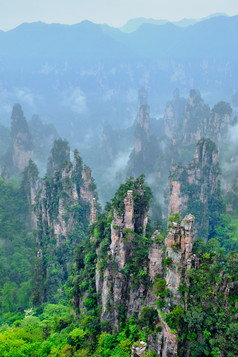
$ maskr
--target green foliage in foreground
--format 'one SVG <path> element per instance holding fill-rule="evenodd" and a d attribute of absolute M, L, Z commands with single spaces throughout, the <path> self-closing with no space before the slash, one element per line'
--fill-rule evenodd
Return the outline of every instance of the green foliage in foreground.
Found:
<path fill-rule="evenodd" d="M 0 295 L 1 313 L 13 312 L 18 311 L 22 312 L 29 304 L 29 300 L 31 293 L 31 266 L 35 252 L 34 249 L 34 238 L 32 234 L 27 231 L 28 205 L 27 200 L 21 187 L 19 187 L 19 182 L 11 181 L 6 184 L 0 177 Z"/>
<path fill-rule="evenodd" d="M 159 278 L 152 291 L 158 296 L 158 306 L 160 314 L 153 307 L 143 307 L 140 316 L 133 316 L 121 323 L 118 332 L 112 331 L 108 323 L 100 323 L 100 307 L 96 302 L 93 285 L 95 258 L 92 253 L 94 241 L 88 246 L 87 254 L 80 260 L 80 248 L 77 252 L 77 269 L 87 272 L 88 294 L 85 299 L 85 308 L 78 317 L 73 315 L 71 307 L 49 304 L 34 311 L 30 310 L 26 311 L 25 317 L 21 314 L 5 314 L 1 321 L 0 334 L 0 355 L 4 357 L 17 357 L 30 356 L 41 357 L 48 356 L 61 357 L 65 356 L 106 357 L 130 357 L 132 344 L 140 340 L 147 341 L 155 341 L 157 334 L 161 332 L 161 317 L 167 323 L 173 333 L 177 333 L 179 345 L 179 356 L 185 356 L 189 350 L 190 357 L 209 356 L 219 357 L 220 355 L 231 357 L 238 355 L 237 341 L 238 337 L 238 323 L 237 319 L 238 305 L 238 254 L 234 252 L 227 254 L 219 247 L 219 243 L 213 239 L 207 245 L 200 239 L 194 245 L 194 263 L 188 273 L 188 285 L 183 281 L 179 288 L 182 298 L 180 305 L 174 305 L 171 294 L 166 288 L 165 279 Z M 149 350 L 145 356 L 150 357 L 156 356 L 155 352 Z M 76 277 L 79 283 L 82 277 Z M 82 294 L 85 286 L 81 286 Z"/>
<path fill-rule="evenodd" d="M 238 338 L 238 253 L 232 252 L 227 255 L 224 250 L 219 248 L 219 243 L 212 238 L 207 246 L 204 241 L 198 240 L 194 247 L 195 258 L 198 262 L 198 266 L 190 269 L 188 273 L 189 285 L 189 289 L 184 291 L 184 298 L 186 297 L 188 306 L 188 310 L 184 313 L 180 327 L 180 334 L 182 345 L 186 346 L 190 353 L 191 357 L 202 356 L 238 356 L 238 346 L 236 342 Z"/>
<path fill-rule="evenodd" d="M 81 301 L 81 308 L 75 311 L 79 313 L 76 317 L 71 306 L 47 304 L 35 309 L 24 310 L 29 303 L 29 297 L 31 290 L 28 264 L 22 271 L 16 264 L 23 255 L 28 256 L 32 249 L 24 238 L 25 226 L 25 201 L 22 197 L 19 188 L 0 182 L 2 196 L 9 204 L 7 209 L 1 211 L 4 223 L 1 233 L 3 238 L 6 231 L 5 240 L 13 241 L 12 251 L 4 251 L 2 257 L 10 252 L 12 266 L 8 271 L 13 274 L 10 280 L 5 270 L 1 276 L 3 280 L 1 292 L 0 341 L 0 357 L 22 357 L 28 356 L 37 357 L 52 356 L 126 357 L 131 355 L 131 345 L 137 341 L 155 342 L 157 334 L 161 332 L 161 318 L 165 321 L 172 331 L 178 335 L 180 357 L 189 353 L 191 357 L 208 356 L 237 356 L 238 324 L 237 318 L 238 264 L 238 257 L 236 252 L 225 253 L 217 240 L 211 239 L 207 246 L 202 239 L 194 244 L 193 263 L 186 278 L 179 287 L 182 299 L 179 305 L 175 305 L 171 292 L 166 286 L 166 280 L 161 276 L 154 285 L 153 292 L 158 297 L 157 304 L 159 315 L 156 309 L 147 306 L 142 309 L 140 316 L 126 317 L 126 305 L 121 312 L 121 321 L 116 332 L 112 330 L 108 322 L 100 323 L 101 307 L 98 303 L 95 284 L 95 271 L 97 260 L 100 264 L 99 269 L 101 275 L 108 263 L 108 251 L 110 243 L 112 216 L 113 208 L 120 210 L 119 197 L 122 202 L 128 190 L 134 187 L 138 189 L 135 210 L 139 217 L 140 209 L 146 210 L 149 204 L 150 194 L 143 185 L 143 177 L 134 181 L 130 178 L 126 184 L 121 186 L 114 199 L 108 206 L 108 214 L 100 215 L 97 222 L 90 226 L 90 239 L 83 239 L 75 251 L 74 270 L 63 287 L 71 300 L 74 301 L 74 308 L 79 307 Z M 122 232 L 124 243 L 130 247 L 131 254 L 122 272 L 126 278 L 130 276 L 133 288 L 139 284 L 147 282 L 146 268 L 151 231 L 142 236 L 139 224 L 135 233 L 128 229 Z M 216 231 L 216 237 L 228 252 L 233 246 L 229 243 L 237 238 L 236 229 L 231 229 L 233 223 L 236 228 L 236 220 L 228 219 L 224 216 L 219 230 Z M 1 259 L 1 268 L 10 263 L 5 259 Z M 164 266 L 173 265 L 167 257 L 164 261 Z M 153 357 L 156 353 L 148 351 L 144 356 Z M 17 213 L 12 220 L 10 216 L 15 209 Z M 180 221 L 180 217 L 176 215 L 170 219 Z M 136 242 L 132 245 L 131 235 L 136 238 Z M 143 200 L 140 193 L 142 189 L 144 193 Z M 20 255 L 14 256 L 15 249 Z M 163 245 L 163 238 L 158 242 Z M 19 202 L 15 202 L 15 194 Z M 138 206 L 141 200 L 142 206 Z M 17 205 L 21 203 L 21 209 Z"/>
<path fill-rule="evenodd" d="M 5 323 L 2 324 L 0 330 L 0 355 L 3 357 L 42 357 L 49 356 L 53 357 L 78 356 L 86 357 L 88 356 L 105 357 L 109 356 L 118 357 L 130 357 L 132 344 L 136 341 L 141 339 L 146 340 L 148 334 L 154 334 L 154 324 L 158 319 L 158 315 L 155 309 L 151 308 L 143 308 L 141 318 L 137 319 L 133 317 L 129 319 L 124 329 L 115 335 L 106 331 L 106 325 L 100 329 L 97 320 L 92 316 L 81 314 L 78 318 L 74 317 L 71 308 L 61 305 L 47 304 L 42 311 L 38 310 L 31 310 L 27 311 L 24 317 L 17 315 L 9 315 L 5 317 Z M 148 352 L 145 356 L 150 357 L 154 356 L 153 352 Z"/>
<path fill-rule="evenodd" d="M 158 305 L 162 310 L 164 319 L 172 330 L 176 331 L 178 335 L 181 356 L 187 355 L 188 351 L 191 357 L 206 356 L 238 356 L 238 347 L 236 342 L 238 339 L 238 255 L 235 251 L 225 255 L 224 249 L 219 248 L 219 244 L 215 239 L 211 239 L 207 246 L 202 239 L 195 242 L 194 247 L 193 266 L 188 270 L 187 283 L 184 280 L 180 285 L 179 290 L 183 298 L 183 304 L 174 306 L 166 291 L 163 279 L 159 279 L 154 288 L 154 292 L 159 296 Z"/>

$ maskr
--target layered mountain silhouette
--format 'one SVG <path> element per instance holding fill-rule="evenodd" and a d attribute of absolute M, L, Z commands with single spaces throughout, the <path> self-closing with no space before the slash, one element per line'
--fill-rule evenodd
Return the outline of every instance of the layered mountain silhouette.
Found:
<path fill-rule="evenodd" d="M 0 33 L 0 62 L 2 94 L 0 98 L 0 116 L 2 123 L 9 115 L 6 111 L 10 103 L 18 102 L 23 105 L 27 116 L 37 113 L 50 122 L 55 123 L 64 136 L 85 136 L 84 124 L 87 119 L 87 130 L 102 126 L 105 120 L 117 127 L 124 127 L 131 123 L 134 118 L 133 108 L 136 109 L 136 96 L 138 88 L 145 86 L 148 90 L 152 111 L 156 114 L 163 112 L 166 101 L 176 87 L 180 88 L 181 93 L 186 95 L 191 88 L 199 88 L 207 102 L 213 104 L 222 98 L 229 101 L 238 82 L 238 49 L 234 40 L 238 30 L 238 16 L 216 16 L 185 27 L 170 23 L 159 25 L 144 23 L 133 33 L 126 33 L 106 25 L 100 25 L 87 21 L 73 25 L 47 24 L 40 22 L 23 24 L 12 30 Z M 65 118 L 69 119 L 65 127 Z"/>

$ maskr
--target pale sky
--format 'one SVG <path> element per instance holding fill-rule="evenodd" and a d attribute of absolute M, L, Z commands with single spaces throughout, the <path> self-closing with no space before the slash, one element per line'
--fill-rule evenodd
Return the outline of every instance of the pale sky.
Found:
<path fill-rule="evenodd" d="M 24 22 L 29 22 L 42 21 L 48 23 L 55 23 L 72 24 L 87 20 L 97 23 L 106 23 L 112 26 L 119 27 L 125 24 L 129 19 L 137 17 L 142 17 L 158 19 L 166 19 L 173 21 L 185 18 L 198 18 L 205 17 L 214 13 L 225 13 L 231 16 L 238 14 L 238 0 L 0 0 L 0 29 L 5 31 L 13 28 Z"/>

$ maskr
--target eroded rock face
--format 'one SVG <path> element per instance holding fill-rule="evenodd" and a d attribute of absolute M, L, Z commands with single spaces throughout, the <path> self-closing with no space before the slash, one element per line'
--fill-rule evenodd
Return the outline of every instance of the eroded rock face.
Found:
<path fill-rule="evenodd" d="M 160 234 L 157 230 L 152 237 L 152 243 L 149 250 L 148 259 L 148 271 L 152 282 L 156 282 L 155 281 L 158 276 L 162 277 L 164 272 L 163 265 L 163 242 L 158 240 L 160 239 Z"/>
<path fill-rule="evenodd" d="M 167 324 L 163 319 L 160 313 L 161 312 L 157 312 L 159 313 L 160 322 L 162 329 L 162 330 L 157 336 L 157 355 L 161 357 L 170 357 L 177 356 L 178 350 L 178 346 L 177 335 L 172 333 L 171 330 Z"/>
<path fill-rule="evenodd" d="M 183 99 L 179 97 L 179 93 L 175 91 L 172 101 L 168 102 L 166 108 L 164 116 L 165 133 L 170 138 L 176 138 L 176 142 L 183 146 L 195 145 L 202 137 L 213 139 L 212 140 L 219 146 L 225 138 L 228 128 L 231 123 L 231 116 L 232 110 L 229 104 L 224 102 L 220 102 L 215 105 L 211 111 L 210 107 L 206 104 L 205 104 L 198 90 L 191 90 L 186 104 Z"/>
<path fill-rule="evenodd" d="M 94 193 L 92 187 L 94 183 L 93 182 L 91 174 L 91 170 L 89 167 L 85 166 L 83 167 L 82 174 L 83 184 L 80 189 L 80 195 L 83 201 L 87 202 L 91 202 L 93 201 Z"/>
<path fill-rule="evenodd" d="M 134 211 L 133 191 L 128 190 L 124 202 L 124 211 L 121 215 L 114 210 L 113 218 L 111 226 L 111 239 L 109 255 L 109 262 L 101 278 L 97 265 L 96 276 L 96 286 L 102 307 L 101 321 L 109 321 L 111 327 L 118 329 L 122 309 L 128 308 L 126 314 L 130 317 L 134 312 L 139 313 L 145 302 L 155 304 L 155 297 L 144 284 L 138 284 L 137 288 L 132 282 L 130 274 L 123 273 L 123 269 L 126 265 L 132 254 L 132 247 L 136 238 L 135 231 L 136 223 Z M 151 249 L 148 267 L 144 267 L 146 273 L 151 274 L 152 282 L 155 278 L 156 272 L 161 268 L 162 262 L 162 248 L 160 244 L 155 243 Z M 137 217 L 138 220 L 146 225 L 147 211 L 141 217 Z M 156 257 L 160 257 L 160 262 L 155 261 Z"/>
<path fill-rule="evenodd" d="M 44 269 L 45 279 L 47 279 L 48 283 L 44 299 L 52 298 L 61 284 L 67 277 L 73 263 L 74 250 L 81 239 L 78 233 L 82 234 L 86 231 L 89 221 L 91 215 L 91 220 L 96 220 L 96 199 L 95 186 L 90 186 L 92 181 L 90 168 L 83 168 L 82 161 L 77 151 L 75 152 L 73 165 L 71 162 L 65 163 L 61 171 L 55 171 L 54 176 L 43 179 L 39 190 L 35 199 L 35 213 L 37 217 L 37 250 L 43 252 L 41 253 Z"/>
<path fill-rule="evenodd" d="M 228 128 L 231 123 L 231 118 L 232 110 L 229 104 L 225 102 L 221 101 L 215 105 L 211 111 L 207 125 L 206 130 L 206 136 L 212 139 L 218 146 L 219 147 L 226 138 L 227 132 L 228 132 Z"/>
<path fill-rule="evenodd" d="M 225 140 L 229 125 L 231 124 L 231 116 L 232 110 L 229 104 L 224 102 L 219 102 L 214 106 L 212 110 L 205 104 L 200 95 L 198 91 L 192 90 L 185 109 L 185 115 L 183 121 L 183 126 L 182 130 L 183 136 L 183 145 L 187 146 L 195 143 L 204 137 L 206 138 L 208 137 L 215 142 L 218 147 L 222 144 L 222 140 Z"/>
<path fill-rule="evenodd" d="M 87 217 L 91 222 L 92 223 L 96 221 L 97 211 L 97 202 L 95 192 L 96 184 L 95 186 L 94 180 L 91 175 L 91 170 L 88 166 L 84 166 L 82 172 L 82 184 L 80 188 L 80 197 L 84 205 L 89 205 L 90 207 L 90 212 L 87 213 Z"/>
<path fill-rule="evenodd" d="M 132 191 L 128 191 L 124 201 L 126 208 L 123 215 L 119 215 L 114 212 L 114 218 L 112 222 L 112 229 L 110 251 L 110 262 L 101 277 L 97 268 L 96 275 L 96 287 L 98 295 L 101 297 L 99 302 L 102 306 L 101 321 L 108 321 L 111 329 L 118 329 L 120 321 L 120 309 L 126 307 L 127 318 L 134 313 L 140 314 L 142 308 L 150 306 L 157 309 L 156 301 L 157 297 L 152 291 L 153 284 L 160 278 L 165 279 L 166 283 L 166 288 L 170 290 L 172 302 L 176 305 L 182 302 L 178 289 L 181 282 L 186 281 L 187 271 L 191 266 L 193 257 L 192 251 L 194 236 L 193 232 L 194 216 L 190 214 L 185 217 L 181 223 L 172 222 L 167 236 L 164 242 L 160 233 L 156 230 L 154 233 L 148 255 L 148 264 L 146 270 L 150 280 L 149 288 L 142 284 L 135 289 L 132 285 L 130 278 L 125 276 L 122 270 L 125 266 L 130 255 L 130 249 L 127 243 L 129 238 L 131 245 L 136 239 L 133 234 L 133 196 Z M 156 350 L 158 356 L 177 356 L 178 346 L 177 335 L 173 333 L 158 310 L 159 316 L 159 324 L 162 330 L 157 335 L 154 341 L 152 336 L 148 347 Z M 132 347 L 132 355 L 137 356 L 143 355 L 146 349 L 146 345 L 141 345 Z M 164 258 L 171 263 L 166 268 L 166 275 L 164 271 Z M 125 227 L 130 227 L 127 232 L 130 236 L 125 237 Z M 163 248 L 165 243 L 166 248 L 165 253 Z"/>
<path fill-rule="evenodd" d="M 171 138 L 178 133 L 179 127 L 181 127 L 181 123 L 184 113 L 185 106 L 186 102 L 185 99 L 180 97 L 178 88 L 176 89 L 173 94 L 173 99 L 167 103 L 164 116 L 164 120 L 165 134 L 170 138 Z"/>
<path fill-rule="evenodd" d="M 15 175 L 19 175 L 24 169 L 28 164 L 29 160 L 33 160 L 33 148 L 32 139 L 29 130 L 27 122 L 25 118 L 20 104 L 15 104 L 13 107 L 11 119 L 11 129 L 12 151 L 11 157 L 12 163 L 12 168 L 9 170 Z"/>
<path fill-rule="evenodd" d="M 132 241 L 133 237 L 134 225 L 133 221 L 134 211 L 132 194 L 133 192 L 129 190 L 124 200 L 125 208 L 124 214 L 120 215 L 114 210 L 113 220 L 111 226 L 111 234 L 110 255 L 114 263 L 114 269 L 109 265 L 106 269 L 103 276 L 103 285 L 101 293 L 102 309 L 102 316 L 101 314 L 102 321 L 109 320 L 117 329 L 119 324 L 119 309 L 114 307 L 123 306 L 126 302 L 127 297 L 128 281 L 126 281 L 123 275 L 120 271 L 124 267 L 129 254 L 130 254 L 130 248 L 125 239 L 126 234 L 128 239 Z M 132 230 L 126 232 L 125 229 Z"/>
<path fill-rule="evenodd" d="M 181 191 L 181 184 L 178 180 L 174 180 L 174 178 L 173 173 L 176 172 L 176 174 L 181 175 L 183 174 L 184 168 L 178 168 L 174 166 L 172 168 L 172 175 L 169 176 L 169 196 L 168 215 L 170 216 L 175 213 L 182 212 L 186 207 L 188 199 L 188 197 L 186 194 L 182 194 Z"/>
<path fill-rule="evenodd" d="M 129 190 L 125 199 L 124 198 L 125 209 L 125 213 L 122 215 L 118 215 L 116 211 L 114 211 L 114 218 L 112 222 L 111 229 L 111 243 L 110 248 L 112 257 L 117 261 L 120 270 L 124 267 L 126 260 L 126 245 L 123 240 L 125 232 L 125 229 L 129 229 L 134 232 L 134 225 L 133 221 L 134 213 L 133 200 L 132 196 L 133 192 Z M 133 236 L 131 233 L 131 239 Z"/>
<path fill-rule="evenodd" d="M 28 165 L 25 169 L 23 173 L 23 188 L 24 186 L 25 193 L 28 199 L 28 203 L 30 208 L 30 216 L 31 226 L 32 230 L 37 228 L 37 217 L 34 211 L 34 206 L 36 197 L 39 187 L 39 180 L 38 173 L 39 175 L 38 169 L 35 163 L 31 160 L 30 159 Z"/>
<path fill-rule="evenodd" d="M 113 203 L 114 211 L 111 209 L 107 218 L 111 224 L 111 235 L 106 258 L 102 258 L 101 245 L 96 246 L 97 262 L 95 276 L 95 282 L 97 297 L 97 302 L 101 307 L 101 322 L 107 321 L 111 331 L 119 329 L 121 318 L 128 318 L 134 314 L 140 317 L 143 307 L 152 308 L 144 311 L 155 313 L 154 308 L 158 311 L 159 317 L 156 321 L 161 330 L 156 337 L 148 334 L 148 346 L 139 344 L 133 346 L 132 355 L 137 356 L 143 355 L 146 349 L 157 351 L 157 355 L 163 357 L 176 356 L 178 352 L 178 346 L 177 335 L 173 333 L 164 319 L 163 315 L 157 306 L 165 306 L 156 303 L 158 298 L 165 299 L 164 303 L 174 306 L 181 304 L 186 307 L 186 301 L 181 301 L 179 287 L 181 283 L 190 284 L 186 274 L 193 262 L 192 248 L 194 236 L 193 232 L 194 216 L 190 213 L 180 223 L 172 222 L 166 239 L 157 229 L 152 236 L 147 252 L 143 258 L 135 253 L 135 246 L 138 250 L 146 247 L 135 240 L 140 239 L 143 231 L 143 222 L 147 222 L 148 208 L 146 204 L 140 206 L 139 202 L 143 202 L 146 189 L 140 182 L 133 190 L 128 190 L 125 196 L 124 187 L 116 194 Z M 170 290 L 171 294 L 157 297 L 157 290 L 162 286 Z M 131 264 L 131 258 L 141 266 L 138 272 Z M 119 197 L 124 197 L 123 202 L 124 206 L 119 201 Z M 83 307 L 83 302 L 79 302 L 79 306 Z M 102 240 L 102 248 L 106 242 Z M 144 280 L 138 277 L 144 276 Z"/>
<path fill-rule="evenodd" d="M 144 352 L 145 352 L 147 347 L 147 343 L 142 341 L 140 341 L 138 345 L 135 345 L 135 343 L 132 347 L 132 352 L 131 357 L 138 357 L 143 356 Z"/>
<path fill-rule="evenodd" d="M 194 160 L 186 166 L 177 165 L 172 167 L 172 171 L 169 177 L 168 211 L 169 216 L 175 213 L 179 213 L 182 215 L 188 211 L 199 217 L 197 221 L 196 228 L 199 229 L 200 234 L 202 233 L 205 239 L 208 237 L 209 231 L 209 215 L 215 201 L 219 202 L 220 198 L 219 173 L 219 166 L 217 160 L 217 150 L 215 144 L 209 139 L 201 139 L 197 145 Z"/>
<path fill-rule="evenodd" d="M 166 282 L 166 286 L 172 293 L 173 301 L 177 304 L 179 303 L 180 297 L 178 290 L 182 277 L 186 276 L 186 272 L 191 266 L 192 249 L 194 237 L 193 229 L 193 224 L 195 219 L 193 215 L 190 214 L 185 217 L 180 224 L 174 222 L 172 223 L 167 236 L 165 240 L 166 250 L 165 256 L 170 259 L 170 260 L 167 266 Z"/>
<path fill-rule="evenodd" d="M 150 107 L 146 104 L 140 106 L 139 111 L 137 117 L 137 124 L 135 134 L 135 154 L 138 154 L 144 150 L 145 142 L 149 139 L 150 135 Z"/>
<path fill-rule="evenodd" d="M 201 97 L 199 92 L 195 90 L 191 90 L 185 110 L 181 132 L 183 133 L 183 145 L 188 146 L 192 144 L 196 144 L 202 137 L 206 137 L 206 129 L 210 114 L 210 109 L 208 105 L 206 105 Z"/>
<path fill-rule="evenodd" d="M 145 174 L 151 170 L 154 164 L 156 156 L 156 151 L 158 147 L 157 141 L 155 137 L 151 136 L 150 127 L 150 108 L 147 103 L 147 99 L 146 95 L 141 95 L 139 91 L 138 102 L 138 110 L 136 118 L 134 136 L 134 148 L 131 153 L 127 167 L 127 176 L 137 177 L 142 174 Z"/>
<path fill-rule="evenodd" d="M 91 210 L 90 217 L 90 221 L 91 223 L 95 223 L 97 219 L 97 205 L 96 207 L 97 203 L 95 196 L 92 201 Z"/>
<path fill-rule="evenodd" d="M 195 219 L 193 215 L 189 214 L 184 218 L 180 224 L 176 222 L 171 222 L 169 228 L 168 234 L 165 240 L 165 245 L 166 249 L 165 254 L 165 258 L 168 263 L 166 266 L 166 273 L 164 276 L 166 283 L 166 289 L 170 289 L 172 303 L 176 305 L 183 303 L 178 289 L 181 282 L 185 282 L 188 283 L 186 279 L 188 269 L 191 268 L 193 259 L 192 250 L 194 238 L 193 227 L 194 221 Z M 177 335 L 172 332 L 168 325 L 163 319 L 162 313 L 158 310 L 160 324 L 162 331 L 157 334 L 157 355 L 162 357 L 177 356 L 178 350 L 178 340 Z M 185 309 L 186 307 L 186 297 L 185 299 Z"/>

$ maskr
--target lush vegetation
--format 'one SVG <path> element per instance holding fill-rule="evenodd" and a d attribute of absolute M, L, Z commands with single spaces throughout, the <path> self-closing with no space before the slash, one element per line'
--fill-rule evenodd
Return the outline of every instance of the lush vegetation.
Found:
<path fill-rule="evenodd" d="M 6 184 L 0 177 L 0 266 L 0 293 L 1 313 L 23 312 L 24 308 L 30 305 L 31 287 L 31 268 L 33 261 L 35 252 L 34 248 L 35 244 L 35 240 L 32 233 L 29 232 L 28 219 L 29 208 L 27 199 L 24 193 L 24 190 L 19 181 L 15 180 L 11 180 Z"/>
<path fill-rule="evenodd" d="M 66 301 L 66 292 L 63 286 L 67 280 L 72 269 L 73 263 L 74 250 L 81 241 L 85 239 L 89 221 L 90 211 L 89 203 L 80 199 L 80 189 L 83 183 L 82 175 L 83 165 L 77 151 L 75 150 L 74 165 L 69 161 L 64 161 L 58 166 L 60 162 L 58 155 L 61 155 L 61 151 L 56 151 L 59 146 L 65 151 L 65 157 L 67 157 L 68 149 L 68 144 L 61 140 L 54 144 L 52 152 L 52 165 L 55 169 L 53 176 L 46 177 L 42 180 L 41 187 L 37 193 L 35 201 L 34 210 L 38 220 L 37 239 L 38 242 L 37 247 L 39 257 L 35 260 L 34 280 L 33 278 L 34 290 L 33 303 L 38 305 L 45 301 L 55 302 L 54 303 Z"/>
<path fill-rule="evenodd" d="M 55 139 L 53 147 L 51 151 L 51 155 L 48 160 L 47 171 L 47 176 L 53 176 L 55 170 L 61 170 L 62 167 L 65 162 L 69 162 L 70 160 L 70 148 L 68 143 L 67 140 L 62 140 L 64 139 L 60 138 L 56 140 Z"/>
<path fill-rule="evenodd" d="M 91 170 L 83 166 L 82 160 L 76 150 L 74 165 L 70 161 L 70 149 L 67 140 L 57 139 L 54 143 L 48 163 L 47 176 L 43 178 L 36 196 L 34 211 L 38 220 L 37 230 L 33 233 L 30 225 L 31 215 L 31 188 L 39 180 L 37 166 L 31 160 L 23 175 L 23 180 L 0 181 L 0 357 L 32 357 L 57 356 L 126 357 L 131 355 L 132 345 L 138 345 L 140 341 L 146 341 L 150 349 L 143 356 L 155 356 L 156 342 L 162 338 L 164 323 L 177 338 L 180 357 L 188 354 L 192 357 L 207 356 L 237 356 L 238 323 L 237 319 L 238 263 L 238 230 L 235 186 L 227 199 L 232 205 L 233 211 L 227 215 L 218 177 L 220 170 L 214 159 L 217 153 L 216 145 L 209 139 L 203 139 L 198 142 L 198 157 L 185 168 L 181 164 L 174 170 L 172 179 L 178 179 L 181 184 L 181 194 L 188 197 L 186 209 L 182 214 L 191 213 L 195 215 L 199 238 L 194 244 L 191 266 L 185 274 L 182 267 L 182 280 L 179 287 L 180 299 L 175 300 L 166 282 L 166 273 L 170 269 L 176 269 L 172 258 L 165 255 L 166 222 L 161 221 L 162 211 L 157 207 L 160 219 L 153 228 L 150 221 L 145 225 L 147 213 L 151 205 L 152 193 L 143 175 L 135 179 L 131 177 L 119 187 L 111 201 L 106 204 L 104 212 L 98 214 L 97 221 L 89 226 L 90 202 L 81 199 L 86 190 L 82 173 L 90 178 Z M 193 155 L 194 143 L 183 146 L 181 137 L 177 142 L 182 147 L 178 149 L 169 138 L 163 138 L 160 142 L 137 125 L 135 135 L 141 145 L 141 152 L 133 151 L 130 158 L 128 172 L 137 173 L 143 172 L 150 173 L 154 170 L 161 174 L 156 176 L 157 184 L 163 186 L 169 168 L 175 157 L 186 162 Z M 190 91 L 191 102 L 186 109 L 191 115 L 186 129 L 190 139 L 201 124 L 200 119 L 216 115 L 223 116 L 232 114 L 228 103 L 220 102 L 210 111 L 208 106 L 204 104 L 198 92 Z M 31 137 L 21 108 L 18 104 L 13 110 L 11 137 L 21 131 L 28 134 L 26 149 L 32 149 Z M 161 250 L 161 270 L 153 282 L 149 273 L 149 252 L 152 244 Z M 125 200 L 128 190 L 132 190 L 133 206 L 133 229 L 123 228 L 125 216 Z M 122 254 L 126 255 L 125 264 L 121 267 L 117 258 L 111 254 L 112 232 L 121 240 Z M 31 123 L 32 130 L 37 131 L 34 146 L 47 128 L 36 118 Z M 175 213 L 169 220 L 168 229 L 173 228 L 175 221 L 180 226 L 181 216 Z M 127 305 L 131 296 L 136 299 L 137 307 L 132 314 Z M 123 292 L 115 302 L 114 290 L 123 283 Z M 105 305 L 101 292 L 104 282 L 109 297 Z M 196 180 L 192 185 L 189 179 L 188 170 L 194 170 Z M 87 189 L 95 194 L 95 183 L 91 178 Z M 152 306 L 147 306 L 147 298 L 151 294 L 156 299 Z M 174 255 L 179 253 L 180 246 L 176 242 L 172 247 Z M 113 161 L 111 153 L 109 145 L 106 155 Z M 57 138 L 57 133 L 50 127 L 52 135 Z M 42 151 L 38 145 L 38 158 Z M 11 148 L 7 155 L 11 155 Z"/>
<path fill-rule="evenodd" d="M 72 273 L 62 278 L 61 289 L 49 299 L 58 303 L 42 303 L 37 307 L 33 305 L 37 290 L 32 291 L 30 268 L 32 257 L 21 272 L 17 266 L 5 266 L 7 251 L 3 252 L 2 266 L 1 299 L 0 355 L 4 357 L 43 356 L 69 356 L 126 357 L 131 355 L 131 347 L 139 341 L 146 341 L 151 349 L 144 356 L 155 356 L 154 344 L 162 329 L 162 322 L 167 324 L 173 333 L 177 334 L 179 345 L 179 352 L 181 356 L 189 351 L 191 357 L 202 356 L 236 356 L 238 352 L 236 347 L 237 333 L 237 277 L 238 255 L 233 252 L 226 253 L 217 240 L 211 238 L 207 246 L 203 240 L 198 240 L 194 245 L 192 266 L 179 288 L 182 298 L 179 304 L 175 304 L 170 291 L 166 286 L 165 276 L 160 276 L 152 287 L 147 275 L 148 253 L 154 229 L 148 223 L 146 232 L 143 231 L 141 218 L 149 208 L 152 193 L 144 183 L 144 177 L 135 180 L 130 178 L 119 188 L 111 202 L 106 205 L 105 213 L 99 215 L 96 223 L 90 225 L 87 237 L 84 228 L 79 226 L 74 234 L 78 236 L 84 232 L 80 244 L 76 247 Z M 124 201 L 128 190 L 133 190 L 135 231 L 127 229 L 122 232 L 124 245 L 128 251 L 128 258 L 124 267 L 120 272 L 128 283 L 132 292 L 142 286 L 146 289 L 152 289 L 157 299 L 157 308 L 147 306 L 143 307 L 140 314 L 129 315 L 125 305 L 116 306 L 120 322 L 117 329 L 112 329 L 109 322 L 101 320 L 101 302 L 96 290 L 95 275 L 97 269 L 102 279 L 106 268 L 117 274 L 117 266 L 108 254 L 111 241 L 111 228 L 118 230 L 112 224 L 114 212 L 120 215 L 124 215 Z M 1 208 L 5 224 L 0 237 L 16 236 L 16 225 L 18 229 L 17 240 L 25 230 L 25 217 L 28 207 L 25 193 L 28 186 L 14 187 L 13 183 L 6 184 L 1 180 L 1 197 L 8 201 L 8 210 Z M 53 240 L 44 252 L 47 264 L 51 267 L 51 284 L 52 292 L 54 283 L 52 279 L 60 276 L 59 258 L 60 251 L 54 253 Z M 225 241 L 227 251 L 234 246 L 228 243 L 236 238 L 235 230 L 231 231 L 232 222 L 225 217 L 221 217 L 222 225 L 217 232 L 217 236 L 221 242 Z M 42 280 L 37 283 L 45 286 L 46 281 L 39 266 L 35 265 L 33 274 L 39 274 Z M 155 235 L 155 242 L 163 246 L 165 232 Z M 29 241 L 19 242 L 21 249 L 26 245 L 28 249 L 23 250 L 25 260 L 30 249 Z M 170 223 L 174 222 L 181 223 L 181 217 L 176 213 L 169 219 Z M 33 162 L 29 168 L 32 177 L 38 175 Z M 56 177 L 53 185 L 59 184 L 60 190 L 55 192 L 54 199 L 63 187 Z M 172 266 L 172 261 L 164 257 L 164 267 Z M 12 210 L 17 212 L 15 224 L 10 217 Z M 19 254 L 12 252 L 12 262 L 19 258 Z M 6 269 L 13 272 L 7 278 Z M 66 257 L 70 253 L 64 249 L 63 253 Z M 82 164 L 79 158 L 78 174 Z M 76 220 L 82 223 L 82 217 L 78 216 Z M 180 248 L 174 247 L 175 253 Z M 16 207 L 21 203 L 21 209 Z"/>
<path fill-rule="evenodd" d="M 212 239 L 207 246 L 203 240 L 198 240 L 194 246 L 194 254 L 198 264 L 196 267 L 192 267 L 188 273 L 189 285 L 187 292 L 182 285 L 181 290 L 186 297 L 188 305 L 187 311 L 183 313 L 178 322 L 180 333 L 181 346 L 185 346 L 180 351 L 190 350 L 191 356 L 218 356 L 222 355 L 227 356 L 236 356 L 238 353 L 237 342 L 238 334 L 237 307 L 238 297 L 238 255 L 235 251 L 227 254 L 219 246 L 217 241 Z"/>
<path fill-rule="evenodd" d="M 100 329 L 99 322 L 95 317 L 83 314 L 78 318 L 73 315 L 71 308 L 61 305 L 48 304 L 40 310 L 27 310 L 24 315 L 11 315 L 5 316 L 2 320 L 0 335 L 0 355 L 4 357 L 23 357 L 27 356 L 32 357 L 44 357 L 49 356 L 54 357 L 77 356 L 83 357 L 92 356 L 101 357 L 99 356 L 129 357 L 131 354 L 131 347 L 134 341 L 141 340 L 145 340 L 147 335 L 155 333 L 154 326 L 158 319 L 158 315 L 155 309 L 148 308 L 144 308 L 139 319 L 133 317 L 129 319 L 126 325 L 119 333 L 115 334 L 108 333 L 106 325 Z M 157 356 L 152 351 L 144 355 L 150 357 Z"/>

